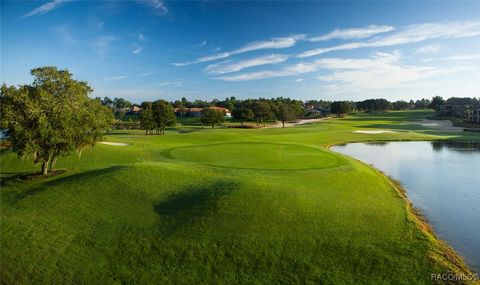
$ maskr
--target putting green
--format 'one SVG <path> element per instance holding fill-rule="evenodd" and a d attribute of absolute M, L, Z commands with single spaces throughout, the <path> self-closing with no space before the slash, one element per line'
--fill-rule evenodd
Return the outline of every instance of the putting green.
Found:
<path fill-rule="evenodd" d="M 340 166 L 344 164 L 345 160 L 341 157 L 327 151 L 305 146 L 289 144 L 280 144 L 249 142 L 243 143 L 229 143 L 186 147 L 171 149 L 163 154 L 169 158 L 199 163 L 212 166 L 233 168 L 250 169 L 281 170 L 301 170 L 325 168 L 330 168 Z"/>

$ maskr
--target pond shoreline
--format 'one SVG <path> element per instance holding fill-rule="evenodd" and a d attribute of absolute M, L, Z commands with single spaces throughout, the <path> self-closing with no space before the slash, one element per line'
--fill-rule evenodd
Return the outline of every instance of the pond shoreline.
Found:
<path fill-rule="evenodd" d="M 326 149 L 354 160 L 366 166 L 374 171 L 379 175 L 383 177 L 404 202 L 406 209 L 408 222 L 413 222 L 418 229 L 431 241 L 433 248 L 429 252 L 429 257 L 432 261 L 445 267 L 448 272 L 457 275 L 471 276 L 475 273 L 468 265 L 463 257 L 459 254 L 444 240 L 437 236 L 432 226 L 428 221 L 426 217 L 419 208 L 415 207 L 410 199 L 408 198 L 406 190 L 399 180 L 397 180 L 372 165 L 351 156 L 331 150 L 332 147 L 355 143 L 377 143 L 400 142 L 461 142 L 466 140 L 433 140 L 429 141 L 423 140 L 370 140 L 366 141 L 360 141 L 344 142 L 326 145 Z M 460 284 L 480 284 L 478 281 L 456 281 Z M 473 140 L 467 142 L 478 142 Z"/>

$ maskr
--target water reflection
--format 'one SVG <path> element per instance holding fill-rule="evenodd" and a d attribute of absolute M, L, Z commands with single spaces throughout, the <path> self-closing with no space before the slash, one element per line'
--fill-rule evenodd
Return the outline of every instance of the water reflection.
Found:
<path fill-rule="evenodd" d="M 431 142 L 432 147 L 434 151 L 441 151 L 445 148 L 451 149 L 451 150 L 464 152 L 467 151 L 480 151 L 480 142 L 463 142 L 443 141 L 438 141 L 434 142 Z"/>
<path fill-rule="evenodd" d="M 376 146 L 385 146 L 389 144 L 389 142 L 368 142 L 365 144 L 369 145 Z"/>

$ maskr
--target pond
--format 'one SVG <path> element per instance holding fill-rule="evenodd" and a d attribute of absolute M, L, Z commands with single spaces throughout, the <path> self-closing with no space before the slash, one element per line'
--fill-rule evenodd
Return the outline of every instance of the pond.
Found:
<path fill-rule="evenodd" d="M 401 182 L 414 206 L 422 211 L 438 236 L 449 243 L 467 262 L 475 271 L 480 272 L 480 142 L 388 142 L 384 143 L 356 143 L 334 146 L 332 150 L 360 160 L 375 167 L 388 175 Z"/>

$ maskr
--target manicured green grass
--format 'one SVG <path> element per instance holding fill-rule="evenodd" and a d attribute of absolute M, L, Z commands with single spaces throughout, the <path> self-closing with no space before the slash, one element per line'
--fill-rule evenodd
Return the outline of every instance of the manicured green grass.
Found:
<path fill-rule="evenodd" d="M 420 230 L 403 200 L 388 180 L 370 167 L 325 149 L 330 144 L 354 141 L 459 139 L 480 140 L 480 134 L 446 134 L 415 125 L 411 121 L 428 116 L 431 112 L 393 112 L 385 114 L 367 115 L 362 114 L 284 129 L 195 129 L 179 132 L 172 130 L 164 136 L 144 136 L 142 131 L 123 131 L 109 134 L 106 140 L 132 143 L 125 147 L 98 145 L 79 156 L 63 157 L 57 165 L 69 171 L 55 177 L 31 181 L 20 181 L 17 176 L 39 169 L 33 167 L 31 160 L 20 160 L 7 150 L 1 153 L 1 253 L 0 282 L 7 284 L 82 283 L 199 284 L 221 283 L 232 284 L 254 283 L 371 284 L 430 284 L 430 273 L 445 272 L 447 268 L 431 256 L 436 247 L 431 237 Z M 372 128 L 392 129 L 398 132 L 374 135 L 358 134 L 353 130 Z"/>

